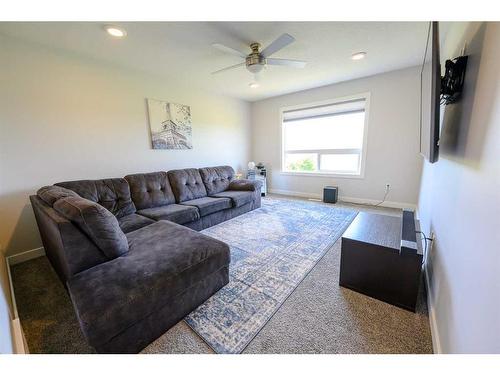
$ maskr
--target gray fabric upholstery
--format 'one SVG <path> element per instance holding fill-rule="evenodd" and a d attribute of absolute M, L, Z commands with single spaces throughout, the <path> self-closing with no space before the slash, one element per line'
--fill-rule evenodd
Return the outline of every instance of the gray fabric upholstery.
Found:
<path fill-rule="evenodd" d="M 127 175 L 125 178 L 128 182 L 130 187 L 131 196 L 137 210 L 160 206 L 175 203 L 175 199 L 166 172 L 153 172 L 151 173 Z"/>
<path fill-rule="evenodd" d="M 205 216 L 212 213 L 232 207 L 232 201 L 228 198 L 222 198 L 204 197 L 196 199 L 182 202 L 182 205 L 187 205 L 197 207 L 200 214 L 200 216 Z"/>
<path fill-rule="evenodd" d="M 58 186 L 44 186 L 37 191 L 37 195 L 47 204 L 52 207 L 57 200 L 62 198 L 71 197 L 78 197 L 78 194 L 71 190 Z"/>
<path fill-rule="evenodd" d="M 128 183 L 124 178 L 111 178 L 113 179 L 90 180 L 70 181 L 57 183 L 54 185 L 63 187 L 72 190 L 82 197 L 97 203 L 106 208 L 117 217 L 121 217 L 135 212 L 136 210 L 134 204 L 131 199 L 130 191 Z"/>
<path fill-rule="evenodd" d="M 217 271 L 207 276 L 190 287 L 169 300 L 166 304 L 146 316 L 139 322 L 122 331 L 107 342 L 103 344 L 94 346 L 98 353 L 138 353 L 145 347 L 159 337 L 220 289 L 229 282 L 229 273 L 227 267 L 223 267 Z"/>
<path fill-rule="evenodd" d="M 176 306 L 171 302 L 185 291 L 203 282 L 207 277 L 228 266 L 230 259 L 229 248 L 227 244 L 181 226 L 165 221 L 161 221 L 132 232 L 127 235 L 131 250 L 125 255 L 75 275 L 68 283 L 68 288 L 77 312 L 81 327 L 90 344 L 97 348 L 102 347 L 115 336 L 135 325 L 153 313 L 167 306 L 174 310 L 181 310 L 181 314 L 173 314 L 177 317 L 188 312 L 185 305 Z M 204 285 L 207 292 L 200 295 L 201 302 L 214 292 L 213 285 Z M 133 351 L 138 349 L 132 340 L 127 342 L 133 346 Z M 154 327 L 157 322 L 149 322 Z M 115 351 L 111 346 L 109 351 Z M 136 333 L 141 336 L 141 332 Z"/>
<path fill-rule="evenodd" d="M 202 216 L 199 220 L 188 223 L 184 225 L 195 230 L 200 231 L 228 220 L 238 216 L 255 209 L 253 202 L 249 202 L 239 207 L 236 207 L 220 211 L 204 216 Z"/>
<path fill-rule="evenodd" d="M 138 214 L 132 214 L 118 218 L 118 222 L 121 229 L 124 233 L 127 233 L 139 229 L 143 227 L 151 224 L 155 222 L 155 220 L 149 218 Z"/>
<path fill-rule="evenodd" d="M 54 186 L 40 189 L 39 195 L 30 197 L 46 254 L 61 280 L 68 288 L 82 329 L 89 342 L 100 353 L 136 353 L 195 308 L 228 282 L 229 248 L 224 244 L 197 233 L 185 227 L 201 230 L 260 207 L 262 196 L 254 183 L 231 183 L 234 173 L 230 167 L 204 168 L 208 176 L 220 176 L 207 182 L 213 192 L 233 186 L 208 198 L 206 187 L 197 168 L 166 172 L 129 175 L 126 179 L 86 180 L 59 183 Z"/>
<path fill-rule="evenodd" d="M 103 207 L 95 202 L 79 197 L 68 197 L 57 200 L 54 204 L 54 209 L 69 220 L 75 223 L 82 231 L 86 233 L 105 255 L 110 259 L 117 257 L 126 253 L 129 249 L 127 239 L 120 227 L 116 217 Z"/>
<path fill-rule="evenodd" d="M 253 191 L 260 190 L 262 186 L 262 181 L 258 180 L 252 180 L 243 179 L 239 180 L 235 180 L 231 181 L 231 182 L 226 190 L 245 191 Z"/>
<path fill-rule="evenodd" d="M 50 207 L 37 196 L 31 196 L 30 198 L 45 250 L 48 257 L 56 272 L 64 284 L 74 274 L 99 264 L 109 260 L 86 235 L 71 222 L 57 213 L 54 209 Z M 236 208 L 227 209 L 210 214 L 199 219 L 184 224 L 185 226 L 197 230 L 201 230 L 220 223 L 247 212 L 260 207 L 261 201 L 260 193 L 255 192 L 252 202 Z"/>
<path fill-rule="evenodd" d="M 75 274 L 91 267 L 109 260 L 99 248 L 73 223 L 61 215 L 37 196 L 33 195 L 30 198 L 41 237 L 45 252 L 53 267 L 63 284 Z"/>
<path fill-rule="evenodd" d="M 234 178 L 235 173 L 232 167 L 228 166 L 219 166 L 217 167 L 212 167 L 200 168 L 199 171 L 203 182 L 206 188 L 208 195 L 212 195 L 223 191 L 228 189 L 230 183 Z"/>
<path fill-rule="evenodd" d="M 181 203 L 181 202 L 195 199 L 207 196 L 207 192 L 205 186 L 202 181 L 199 171 L 196 169 L 184 169 L 180 170 L 173 170 L 168 172 L 169 180 L 177 203 Z"/>
<path fill-rule="evenodd" d="M 166 220 L 171 221 L 178 224 L 183 224 L 199 219 L 200 215 L 197 208 L 192 206 L 183 205 L 177 204 L 172 204 L 164 206 L 156 207 L 140 210 L 139 209 L 138 214 L 145 216 L 156 221 L 161 220 Z"/>
<path fill-rule="evenodd" d="M 252 191 L 242 191 L 230 190 L 226 190 L 226 191 L 212 195 L 214 197 L 226 197 L 231 199 L 233 204 L 233 207 L 239 207 L 247 203 L 250 203 L 253 199 L 254 195 Z"/>

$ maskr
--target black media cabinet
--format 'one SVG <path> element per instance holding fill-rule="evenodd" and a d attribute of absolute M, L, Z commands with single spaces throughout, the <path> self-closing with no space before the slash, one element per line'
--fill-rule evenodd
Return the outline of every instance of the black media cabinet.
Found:
<path fill-rule="evenodd" d="M 340 272 L 340 286 L 345 287 L 411 311 L 415 311 L 418 292 L 420 285 L 423 255 L 421 250 L 417 246 L 415 222 L 412 211 L 403 211 L 403 217 L 390 216 L 360 212 L 342 236 Z"/>

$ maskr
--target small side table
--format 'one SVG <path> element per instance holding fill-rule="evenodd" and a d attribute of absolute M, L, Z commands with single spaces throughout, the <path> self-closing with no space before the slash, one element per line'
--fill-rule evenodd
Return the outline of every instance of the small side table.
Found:
<path fill-rule="evenodd" d="M 258 180 L 262 182 L 261 195 L 262 196 L 266 196 L 267 194 L 267 181 L 266 176 L 258 174 L 247 174 L 247 179 L 252 180 Z"/>
<path fill-rule="evenodd" d="M 266 196 L 267 192 L 267 181 L 266 176 L 261 175 L 257 175 L 255 176 L 256 180 L 260 180 L 262 182 L 261 195 L 262 196 Z"/>

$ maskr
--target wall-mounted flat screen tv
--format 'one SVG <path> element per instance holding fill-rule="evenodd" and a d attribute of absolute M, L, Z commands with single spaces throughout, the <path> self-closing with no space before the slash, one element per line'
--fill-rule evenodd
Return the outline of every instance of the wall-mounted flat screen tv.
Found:
<path fill-rule="evenodd" d="M 439 48 L 439 27 L 438 22 L 430 22 L 429 25 L 425 51 L 421 72 L 421 103 L 420 107 L 421 111 L 420 118 L 420 152 L 429 162 L 433 163 L 438 160 L 439 152 L 440 120 L 440 103 L 441 81 L 440 53 Z"/>

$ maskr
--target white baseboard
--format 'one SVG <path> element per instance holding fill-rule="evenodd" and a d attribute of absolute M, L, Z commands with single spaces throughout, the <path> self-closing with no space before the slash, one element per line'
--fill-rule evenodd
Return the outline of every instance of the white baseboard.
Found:
<path fill-rule="evenodd" d="M 8 265 L 12 266 L 13 265 L 25 262 L 29 260 L 37 258 L 45 255 L 45 251 L 43 247 L 25 251 L 18 254 L 11 255 L 6 258 Z"/>
<path fill-rule="evenodd" d="M 11 271 L 11 265 L 20 263 L 40 256 L 45 254 L 44 248 L 38 248 L 9 257 L 5 258 L 7 270 L 7 276 L 9 285 L 8 289 L 10 293 L 10 297 L 12 305 L 12 318 L 10 322 L 11 330 L 11 337 L 13 345 L 13 352 L 16 354 L 25 354 L 29 352 L 28 347 L 25 340 L 24 335 L 18 313 Z"/>
<path fill-rule="evenodd" d="M 409 209 L 416 210 L 416 204 L 409 203 L 403 202 L 389 201 L 385 201 L 380 204 L 380 200 L 366 199 L 350 197 L 343 196 L 339 196 L 339 200 L 343 202 L 350 203 L 362 204 L 373 205 L 377 204 L 381 207 L 394 208 L 405 209 Z"/>
<path fill-rule="evenodd" d="M 283 195 L 306 198 L 318 199 L 322 199 L 322 195 L 319 194 L 307 193 L 293 191 L 276 189 L 270 189 L 269 192 L 274 194 Z"/>
<path fill-rule="evenodd" d="M 11 321 L 11 328 L 13 337 L 14 351 L 15 354 L 26 354 L 28 353 L 27 348 L 26 341 L 25 343 L 24 335 L 19 318 L 16 318 Z"/>
<path fill-rule="evenodd" d="M 270 193 L 284 195 L 306 198 L 317 199 L 322 199 L 322 195 L 320 194 L 300 192 L 286 190 L 276 189 L 269 189 Z M 378 200 L 366 199 L 358 198 L 343 196 L 339 196 L 339 201 L 347 203 L 353 203 L 360 204 L 373 205 L 381 202 Z M 385 201 L 379 206 L 390 208 L 408 208 L 414 210 L 417 208 L 416 204 L 401 202 L 389 201 Z"/>
<path fill-rule="evenodd" d="M 427 304 L 431 334 L 432 339 L 433 351 L 436 354 L 443 354 L 441 347 L 437 325 L 435 310 L 432 300 L 433 293 L 430 285 L 429 278 L 427 270 L 424 270 L 424 278 L 426 286 L 427 298 Z"/>

